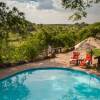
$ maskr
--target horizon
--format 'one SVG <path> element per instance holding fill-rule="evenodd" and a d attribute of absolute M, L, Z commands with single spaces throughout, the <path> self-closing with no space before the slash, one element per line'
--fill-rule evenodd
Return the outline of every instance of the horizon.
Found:
<path fill-rule="evenodd" d="M 0 2 L 4 2 L 8 5 L 7 6 L 11 7 L 11 8 L 15 6 L 16 7 L 21 11 L 25 13 L 25 16 L 26 20 L 27 20 L 33 23 L 40 24 L 71 24 L 80 23 L 84 22 L 90 24 L 97 22 L 100 22 L 100 13 L 97 12 L 100 11 L 100 3 L 96 4 L 92 7 L 88 9 L 87 10 L 87 14 L 88 12 L 87 18 L 82 18 L 82 20 L 76 21 L 73 22 L 72 20 L 68 20 L 69 16 L 74 12 L 68 9 L 66 11 L 61 4 L 61 0 L 7 0 L 3 1 L 5 0 L 0 0 Z"/>

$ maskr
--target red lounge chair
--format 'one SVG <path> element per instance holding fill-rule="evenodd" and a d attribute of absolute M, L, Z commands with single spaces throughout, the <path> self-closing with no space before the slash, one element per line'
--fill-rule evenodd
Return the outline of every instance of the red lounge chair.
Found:
<path fill-rule="evenodd" d="M 70 64 L 72 64 L 77 65 L 78 63 L 78 61 L 80 53 L 78 52 L 73 52 L 73 55 L 70 60 Z"/>
<path fill-rule="evenodd" d="M 80 61 L 80 66 L 83 66 L 92 64 L 92 56 L 90 54 L 86 54 L 86 58 L 84 60 Z"/>

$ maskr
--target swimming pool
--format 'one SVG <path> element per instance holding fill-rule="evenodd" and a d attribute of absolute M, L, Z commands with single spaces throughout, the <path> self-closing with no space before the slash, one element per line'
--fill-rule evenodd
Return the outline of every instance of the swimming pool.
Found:
<path fill-rule="evenodd" d="M 39 69 L 34 69 L 21 72 L 16 74 L 12 76 L 10 76 L 4 79 L 0 80 L 0 100 L 100 100 L 100 77 L 94 76 L 96 75 L 91 75 L 84 72 L 74 70 L 65 68 L 41 68 Z"/>

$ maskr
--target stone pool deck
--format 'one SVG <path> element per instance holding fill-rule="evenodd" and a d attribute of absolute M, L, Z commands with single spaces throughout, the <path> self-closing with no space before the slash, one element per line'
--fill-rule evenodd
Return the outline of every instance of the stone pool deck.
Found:
<path fill-rule="evenodd" d="M 78 66 L 69 66 L 69 61 L 70 57 L 69 59 L 70 56 L 67 56 L 66 58 L 66 54 L 59 54 L 59 55 L 56 56 L 58 57 L 50 59 L 36 62 L 26 64 L 18 66 L 16 66 L 4 69 L 5 70 L 0 71 L 0 79 L 1 79 L 10 75 L 17 73 L 17 72 L 29 69 L 36 68 L 40 68 L 55 67 L 70 68 L 77 70 L 86 71 L 84 72 L 95 74 L 99 76 L 100 76 L 100 72 L 95 71 L 90 69 L 84 69 Z M 67 54 L 67 55 L 71 55 L 69 54 Z"/>

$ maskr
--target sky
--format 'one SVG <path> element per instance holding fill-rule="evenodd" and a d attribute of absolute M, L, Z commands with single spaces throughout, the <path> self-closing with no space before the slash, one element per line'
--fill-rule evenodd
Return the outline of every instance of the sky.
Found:
<path fill-rule="evenodd" d="M 75 23 L 77 22 L 72 22 L 74 21 L 68 19 L 69 17 L 72 13 L 72 11 L 70 10 L 65 10 L 62 5 L 61 2 L 61 0 L 0 0 L 0 2 L 4 2 L 7 3 L 8 6 L 11 7 L 15 6 L 16 7 L 21 11 L 25 13 L 25 15 L 26 19 L 34 23 L 41 24 L 70 24 Z M 80 21 L 76 21 L 79 22 L 84 22 L 89 23 L 100 22 L 100 3 L 96 5 L 95 5 L 92 7 L 88 9 L 87 10 L 88 13 L 87 18 L 84 18 Z"/>

